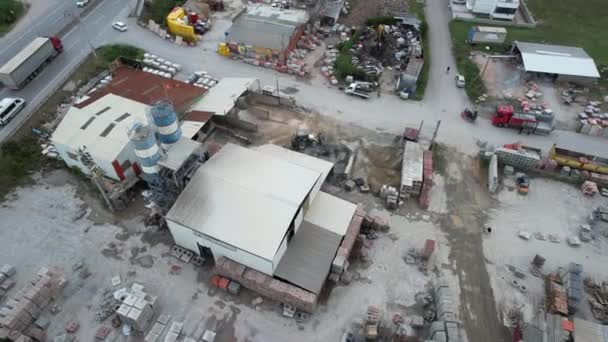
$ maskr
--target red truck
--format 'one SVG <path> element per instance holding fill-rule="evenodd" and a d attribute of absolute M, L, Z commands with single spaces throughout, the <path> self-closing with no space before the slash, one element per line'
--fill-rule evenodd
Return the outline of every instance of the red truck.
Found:
<path fill-rule="evenodd" d="M 509 105 L 498 105 L 496 113 L 492 117 L 492 124 L 498 127 L 511 127 L 531 129 L 535 129 L 538 125 L 538 121 L 534 115 L 526 114 L 518 114 L 514 113 L 513 106 Z"/>

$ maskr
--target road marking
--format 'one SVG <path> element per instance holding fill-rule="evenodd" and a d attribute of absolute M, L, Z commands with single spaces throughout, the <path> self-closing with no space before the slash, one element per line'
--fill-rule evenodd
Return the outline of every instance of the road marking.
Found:
<path fill-rule="evenodd" d="M 103 3 L 100 3 L 95 5 L 95 9 L 94 7 L 89 14 L 88 14 L 83 18 L 84 20 L 85 21 L 101 7 L 103 6 Z M 99 2 L 103 2 L 103 0 L 98 0 Z"/>
<path fill-rule="evenodd" d="M 93 24 L 97 24 L 106 17 L 102 16 L 104 15 L 101 16 L 96 20 L 93 22 Z"/>
<path fill-rule="evenodd" d="M 11 48 L 12 46 L 18 42 L 25 36 L 34 30 L 29 26 L 28 26 L 27 30 L 23 31 L 23 33 L 17 37 L 9 44 L 1 50 L 0 49 L 0 53 L 2 53 L 7 50 Z M 53 15 L 56 11 L 64 9 L 68 7 L 72 7 L 69 5 L 65 5 L 67 6 L 63 6 L 57 7 L 47 15 L 44 15 L 44 17 L 52 17 Z M 58 17 L 63 19 L 63 16 Z M 37 28 L 41 25 L 36 25 Z M 37 18 L 31 18 L 33 20 Z M 24 18 L 24 20 L 26 19 L 28 18 Z"/>
<path fill-rule="evenodd" d="M 72 48 L 73 47 L 81 41 L 79 40 L 75 40 L 73 43 L 66 47 L 66 50 L 71 50 Z"/>

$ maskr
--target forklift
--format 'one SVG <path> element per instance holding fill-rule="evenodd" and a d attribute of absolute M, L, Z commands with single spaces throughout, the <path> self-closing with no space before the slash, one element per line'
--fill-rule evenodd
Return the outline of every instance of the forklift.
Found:
<path fill-rule="evenodd" d="M 528 194 L 529 188 L 530 182 L 529 184 L 529 179 L 527 175 L 523 173 L 521 173 L 517 175 L 516 182 L 518 193 L 524 195 Z"/>

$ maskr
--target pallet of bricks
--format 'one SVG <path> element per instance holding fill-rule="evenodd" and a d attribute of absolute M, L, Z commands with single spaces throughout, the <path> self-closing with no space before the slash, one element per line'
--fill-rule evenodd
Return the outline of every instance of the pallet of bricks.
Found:
<path fill-rule="evenodd" d="M 580 133 L 590 135 L 608 137 L 608 113 L 602 113 L 600 108 L 602 103 L 598 101 L 589 101 L 582 112 L 578 113 L 579 124 L 576 130 Z"/>
<path fill-rule="evenodd" d="M 401 180 L 401 184 L 399 194 L 400 198 L 404 199 L 413 196 L 418 196 L 422 187 L 423 177 L 423 148 L 417 143 L 408 141 L 405 144 L 403 155 Z"/>
<path fill-rule="evenodd" d="M 35 322 L 53 300 L 60 296 L 67 282 L 62 274 L 50 271 L 43 266 L 38 272 L 35 278 L 19 291 L 0 308 L 0 340 L 6 339 L 15 341 L 16 340 L 24 341 L 30 338 L 40 341 L 44 341 L 46 336 L 46 326 L 38 324 Z"/>
<path fill-rule="evenodd" d="M 432 156 L 432 151 L 423 151 L 423 181 L 422 186 L 419 197 L 419 204 L 422 209 L 428 209 L 430 200 L 430 193 L 432 186 L 433 163 Z"/>
<path fill-rule="evenodd" d="M 566 290 L 562 283 L 561 278 L 555 274 L 551 274 L 546 277 L 546 308 L 547 312 L 559 315 L 566 317 L 568 316 L 568 299 Z"/>

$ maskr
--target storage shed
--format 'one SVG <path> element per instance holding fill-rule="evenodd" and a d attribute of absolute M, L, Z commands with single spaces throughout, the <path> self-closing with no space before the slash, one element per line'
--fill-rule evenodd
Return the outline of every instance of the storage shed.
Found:
<path fill-rule="evenodd" d="M 566 46 L 530 43 L 515 41 L 512 48 L 512 53 L 516 55 L 522 63 L 527 76 L 531 76 L 534 74 L 547 74 L 552 76 L 554 80 L 565 81 L 582 84 L 589 84 L 599 80 L 600 74 L 594 61 L 582 48 Z"/>
<path fill-rule="evenodd" d="M 476 26 L 475 26 L 470 28 L 468 34 L 467 39 L 470 43 L 474 44 L 478 43 L 501 44 L 505 42 L 507 35 L 507 29 L 503 27 Z"/>

